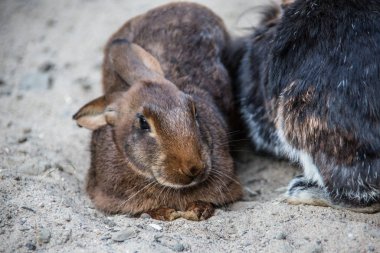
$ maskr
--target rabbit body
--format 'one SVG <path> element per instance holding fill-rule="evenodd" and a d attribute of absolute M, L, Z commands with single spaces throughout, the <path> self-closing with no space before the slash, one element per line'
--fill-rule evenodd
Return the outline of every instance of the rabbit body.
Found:
<path fill-rule="evenodd" d="M 78 124 L 94 130 L 91 143 L 91 164 L 88 176 L 87 191 L 96 207 L 108 213 L 128 213 L 133 215 L 148 212 L 155 218 L 167 220 L 183 217 L 196 220 L 209 218 L 212 214 L 213 207 L 227 204 L 240 198 L 242 193 L 240 184 L 234 173 L 234 165 L 229 151 L 227 117 L 233 110 L 232 94 L 229 76 L 221 60 L 225 48 L 229 40 L 223 22 L 212 12 L 201 5 L 188 3 L 175 3 L 156 8 L 127 22 L 111 38 L 106 46 L 103 68 L 103 80 L 104 96 L 87 104 L 74 116 Z M 186 211 L 192 212 L 189 216 Z"/>
<path fill-rule="evenodd" d="M 281 157 L 286 157 L 301 164 L 305 173 L 295 178 L 290 182 L 286 196 L 288 202 L 331 206 L 365 212 L 379 212 L 380 192 L 380 17 L 380 1 L 338 0 L 299 0 L 286 5 L 281 16 L 272 15 L 281 13 L 271 10 L 253 35 L 245 39 L 236 53 L 241 56 L 238 73 L 239 97 L 242 115 L 250 131 L 251 138 L 257 149 L 266 151 Z"/>

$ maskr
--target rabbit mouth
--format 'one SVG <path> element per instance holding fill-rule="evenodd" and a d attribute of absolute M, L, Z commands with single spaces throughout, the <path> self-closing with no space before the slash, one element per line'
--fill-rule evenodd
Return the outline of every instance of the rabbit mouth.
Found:
<path fill-rule="evenodd" d="M 207 180 L 208 177 L 210 173 L 208 167 L 207 167 L 202 174 L 198 175 L 196 178 L 190 179 L 185 180 L 185 182 L 182 182 L 176 178 L 178 180 L 172 180 L 169 178 L 162 175 L 161 173 L 157 172 L 153 172 L 153 176 L 156 181 L 160 184 L 164 186 L 169 187 L 175 189 L 182 189 L 194 187 L 198 185 Z"/>

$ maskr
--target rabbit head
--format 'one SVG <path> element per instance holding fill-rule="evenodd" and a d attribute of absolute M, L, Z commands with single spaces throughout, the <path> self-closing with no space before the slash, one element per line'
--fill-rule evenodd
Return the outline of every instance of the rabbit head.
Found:
<path fill-rule="evenodd" d="M 158 61 L 150 54 L 139 46 L 124 40 L 116 40 L 112 43 L 109 53 L 109 59 L 115 71 L 130 87 L 127 91 L 114 92 L 103 96 L 92 101 L 81 108 L 73 117 L 80 126 L 93 130 L 109 125 L 113 128 L 113 139 L 118 149 L 123 155 L 128 166 L 142 176 L 150 179 L 154 179 L 160 184 L 174 188 L 180 188 L 192 186 L 205 180 L 210 170 L 211 162 L 208 144 L 203 140 L 197 119 L 197 111 L 195 102 L 190 95 L 184 93 L 164 77 L 163 72 Z"/>

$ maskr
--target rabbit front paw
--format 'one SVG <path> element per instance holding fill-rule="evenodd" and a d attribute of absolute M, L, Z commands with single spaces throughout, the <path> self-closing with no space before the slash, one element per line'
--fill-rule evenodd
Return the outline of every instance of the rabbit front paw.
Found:
<path fill-rule="evenodd" d="M 205 220 L 211 217 L 214 213 L 214 207 L 211 203 L 200 201 L 195 201 L 190 203 L 187 207 L 185 211 L 178 211 L 174 209 L 163 207 L 146 212 L 154 219 L 166 221 L 172 221 L 179 218 L 183 218 L 188 220 L 197 221 Z"/>
<path fill-rule="evenodd" d="M 147 212 L 153 219 L 167 221 L 171 221 L 181 217 L 180 213 L 174 209 L 164 207 L 160 207 L 162 208 L 155 209 Z"/>
<path fill-rule="evenodd" d="M 189 220 L 198 221 L 205 220 L 211 217 L 214 213 L 214 207 L 211 203 L 200 201 L 196 201 L 189 204 L 185 212 L 182 212 L 182 217 Z"/>

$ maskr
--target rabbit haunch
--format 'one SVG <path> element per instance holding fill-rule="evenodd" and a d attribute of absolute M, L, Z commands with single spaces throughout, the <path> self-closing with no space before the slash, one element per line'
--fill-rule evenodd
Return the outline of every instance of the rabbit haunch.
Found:
<path fill-rule="evenodd" d="M 157 219 L 171 220 L 180 217 L 197 220 L 206 219 L 212 215 L 214 206 L 224 205 L 239 199 L 242 193 L 240 184 L 234 173 L 234 168 L 228 145 L 228 117 L 233 111 L 232 90 L 228 74 L 222 62 L 223 53 L 229 42 L 225 28 L 220 18 L 203 6 L 189 3 L 177 3 L 163 6 L 152 10 L 129 21 L 113 35 L 106 46 L 103 68 L 103 86 L 105 95 L 87 104 L 74 116 L 78 124 L 93 130 L 91 146 L 91 164 L 88 177 L 87 191 L 97 208 L 110 213 L 118 212 L 136 214 L 147 212 Z"/>

